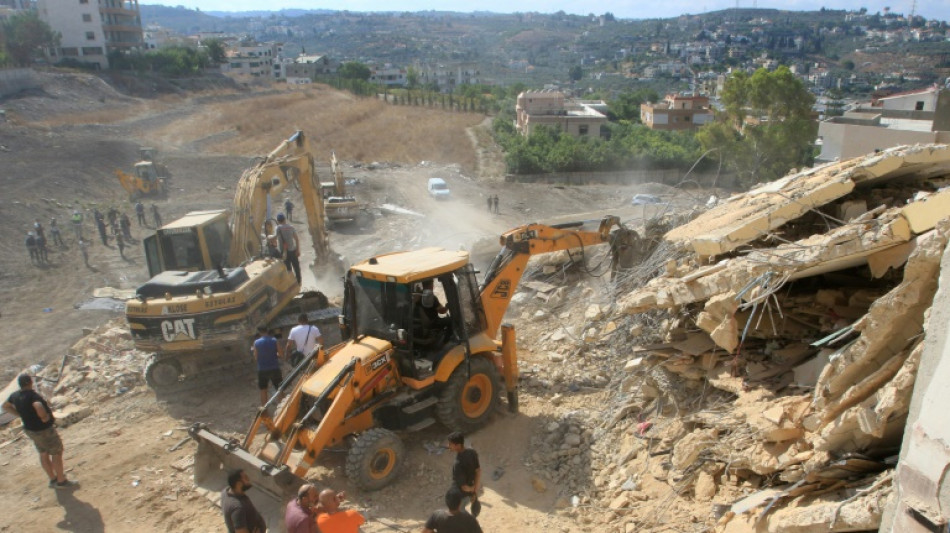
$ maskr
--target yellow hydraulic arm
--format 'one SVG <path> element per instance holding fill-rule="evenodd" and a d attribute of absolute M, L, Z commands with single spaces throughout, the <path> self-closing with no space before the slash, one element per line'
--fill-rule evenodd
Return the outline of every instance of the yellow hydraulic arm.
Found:
<path fill-rule="evenodd" d="M 620 226 L 620 219 L 615 216 L 608 216 L 601 220 L 597 231 L 588 231 L 576 229 L 582 226 L 583 222 L 552 225 L 530 224 L 511 230 L 500 237 L 500 242 L 503 248 L 488 270 L 481 292 L 481 297 L 486 316 L 487 325 L 486 332 L 490 338 L 495 338 L 504 315 L 522 277 L 529 258 L 534 255 L 608 243 L 611 229 L 615 226 Z"/>
<path fill-rule="evenodd" d="M 316 254 L 316 260 L 318 264 L 326 261 L 329 255 L 329 248 L 324 219 L 324 209 L 316 179 L 316 172 L 307 137 L 301 131 L 297 131 L 254 166 L 246 170 L 239 181 L 232 206 L 232 238 L 229 259 L 233 266 L 258 255 L 261 241 L 260 236 L 267 218 L 268 197 L 275 198 L 292 182 L 296 182 L 302 192 L 304 206 L 307 213 L 308 227 Z"/>

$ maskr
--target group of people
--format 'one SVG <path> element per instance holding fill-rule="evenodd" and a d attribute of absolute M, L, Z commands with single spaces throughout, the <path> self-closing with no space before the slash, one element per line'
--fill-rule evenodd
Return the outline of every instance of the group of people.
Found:
<path fill-rule="evenodd" d="M 46 232 L 39 218 L 36 218 L 32 230 L 28 231 L 25 243 L 32 264 L 37 265 L 49 264 L 49 259 L 48 255 L 49 251 L 48 246 L 49 242 L 46 236 Z M 61 247 L 65 245 L 55 218 L 52 218 L 50 222 L 50 238 L 53 244 Z"/>
<path fill-rule="evenodd" d="M 97 209 L 94 210 L 94 220 L 101 240 L 104 246 L 108 246 L 110 239 L 114 239 L 120 254 L 124 259 L 124 251 L 126 244 L 130 244 L 133 239 L 131 233 L 131 220 L 126 213 L 120 213 L 114 206 L 107 211 L 105 216 Z"/>
<path fill-rule="evenodd" d="M 476 517 L 482 509 L 477 495 L 480 487 L 481 472 L 477 451 L 465 447 L 463 433 L 455 432 L 448 436 L 448 447 L 457 454 L 452 470 L 452 485 L 444 495 L 445 509 L 437 510 L 429 516 L 422 529 L 422 533 L 483 533 Z M 307 483 L 301 486 L 293 500 L 286 505 L 284 516 L 285 533 L 358 533 L 360 526 L 366 522 L 365 517 L 354 509 L 341 509 L 346 494 L 327 488 L 319 492 L 315 485 Z M 247 473 L 239 468 L 228 473 L 228 486 L 221 492 L 221 508 L 228 533 L 263 533 L 267 531 L 266 522 L 246 493 L 254 486 Z M 466 501 L 471 502 L 471 514 L 463 508 Z"/>
<path fill-rule="evenodd" d="M 283 260 L 288 271 L 293 271 L 299 286 L 302 280 L 300 263 L 299 259 L 300 253 L 300 244 L 296 229 L 291 225 L 293 208 L 293 204 L 288 200 L 284 206 L 288 214 L 280 213 L 276 216 L 277 224 L 272 235 L 266 237 L 268 255 Z"/>
<path fill-rule="evenodd" d="M 499 212 L 499 199 L 497 195 L 489 195 L 487 198 L 487 205 L 489 213 L 498 214 Z"/>

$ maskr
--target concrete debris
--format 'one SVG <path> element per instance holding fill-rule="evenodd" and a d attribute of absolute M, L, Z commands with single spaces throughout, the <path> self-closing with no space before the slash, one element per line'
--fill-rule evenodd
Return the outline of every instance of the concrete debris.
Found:
<path fill-rule="evenodd" d="M 950 231 L 950 147 L 935 145 L 895 148 L 860 158 L 804 171 L 720 202 L 702 215 L 665 233 L 667 244 L 648 260 L 660 274 L 646 283 L 619 283 L 616 301 L 592 301 L 583 288 L 534 286 L 536 293 L 565 292 L 558 313 L 569 312 L 576 322 L 551 324 L 531 349 L 557 363 L 523 380 L 527 389 L 558 398 L 555 414 L 583 405 L 573 393 L 604 388 L 597 416 L 571 414 L 547 423 L 534 441 L 529 462 L 560 498 L 589 495 L 597 512 L 582 506 L 559 510 L 588 524 L 605 523 L 604 531 L 654 530 L 665 524 L 701 524 L 690 529 L 721 532 L 810 532 L 878 529 L 893 494 L 893 454 L 903 435 L 929 329 L 924 325 L 933 308 Z M 934 499 L 936 482 L 920 483 L 922 467 L 915 465 L 906 478 L 920 485 L 914 503 Z M 936 515 L 933 503 L 919 504 L 920 513 Z"/>

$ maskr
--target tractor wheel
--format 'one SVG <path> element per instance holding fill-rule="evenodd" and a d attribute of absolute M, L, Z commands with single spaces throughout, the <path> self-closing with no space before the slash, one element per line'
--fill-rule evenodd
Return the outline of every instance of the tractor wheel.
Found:
<path fill-rule="evenodd" d="M 500 382 L 494 365 L 484 357 L 472 356 L 470 364 L 463 361 L 453 372 L 441 393 L 436 412 L 439 419 L 449 429 L 469 433 L 482 427 L 488 422 L 499 403 Z"/>
<path fill-rule="evenodd" d="M 148 386 L 155 390 L 159 390 L 168 388 L 178 384 L 182 370 L 179 362 L 175 359 L 159 359 L 153 358 L 148 363 L 145 370 L 145 379 Z"/>
<path fill-rule="evenodd" d="M 361 433 L 355 443 L 350 449 L 346 461 L 346 474 L 360 489 L 368 491 L 378 490 L 392 483 L 399 474 L 405 455 L 404 445 L 396 434 L 388 430 L 380 428 L 372 428 Z"/>

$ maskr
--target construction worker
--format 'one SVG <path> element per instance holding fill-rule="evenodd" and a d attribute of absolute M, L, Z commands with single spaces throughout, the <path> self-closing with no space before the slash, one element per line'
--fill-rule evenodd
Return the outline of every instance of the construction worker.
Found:
<path fill-rule="evenodd" d="M 27 232 L 27 236 L 25 240 L 25 244 L 27 249 L 29 253 L 30 259 L 32 264 L 40 264 L 39 254 L 37 249 L 36 240 L 34 232 L 30 231 L 31 232 Z"/>
<path fill-rule="evenodd" d="M 71 219 L 72 226 L 77 239 L 78 240 L 82 240 L 83 237 L 82 232 L 83 214 L 78 210 L 74 210 Z"/>
<path fill-rule="evenodd" d="M 141 201 L 137 201 L 134 207 L 137 216 L 137 220 L 138 224 L 142 227 L 147 227 L 145 216 L 145 208 Z"/>
<path fill-rule="evenodd" d="M 151 208 L 153 217 L 157 229 L 162 226 L 162 219 L 156 204 L 152 204 Z"/>
<path fill-rule="evenodd" d="M 57 220 L 54 216 L 50 221 L 50 231 L 52 240 L 54 244 L 61 247 L 65 246 L 64 242 L 61 235 L 61 232 L 57 224 Z"/>
<path fill-rule="evenodd" d="M 302 279 L 299 258 L 300 252 L 299 241 L 295 228 L 286 222 L 285 214 L 281 213 L 277 215 L 278 224 L 276 231 L 281 250 L 284 255 L 284 262 L 288 271 L 293 271 L 295 275 L 298 285 L 300 285 Z"/>

